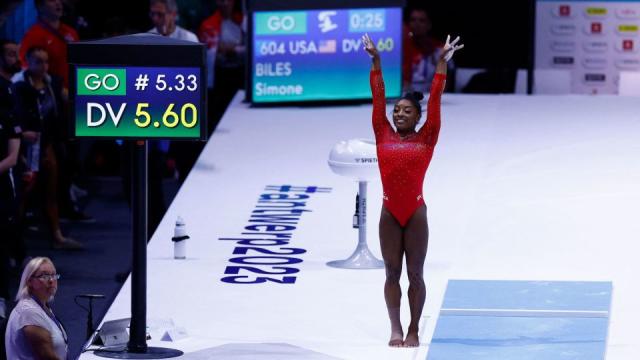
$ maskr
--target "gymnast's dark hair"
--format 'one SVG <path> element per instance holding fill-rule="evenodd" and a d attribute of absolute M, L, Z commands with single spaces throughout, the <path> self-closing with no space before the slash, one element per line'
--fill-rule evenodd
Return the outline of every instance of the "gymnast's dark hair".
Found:
<path fill-rule="evenodd" d="M 405 95 L 400 98 L 400 100 L 405 99 L 411 102 L 417 109 L 419 114 L 422 113 L 422 110 L 420 102 L 424 97 L 423 93 L 415 91 L 413 92 L 408 92 L 404 94 Z"/>

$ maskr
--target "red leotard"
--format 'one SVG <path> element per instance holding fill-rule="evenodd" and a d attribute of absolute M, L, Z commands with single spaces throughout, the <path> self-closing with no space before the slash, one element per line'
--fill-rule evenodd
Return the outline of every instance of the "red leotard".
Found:
<path fill-rule="evenodd" d="M 372 120 L 377 146 L 377 153 L 383 188 L 383 205 L 396 219 L 404 227 L 412 215 L 424 202 L 422 193 L 423 183 L 426 171 L 431 160 L 438 137 L 440 128 L 440 100 L 444 87 L 446 75 L 440 74 L 435 75 L 432 83 L 430 96 L 428 102 L 426 124 L 415 134 L 402 139 L 390 124 L 386 116 L 386 102 L 383 78 L 380 70 L 372 70 L 370 74 L 370 81 L 373 98 L 373 109 Z"/>

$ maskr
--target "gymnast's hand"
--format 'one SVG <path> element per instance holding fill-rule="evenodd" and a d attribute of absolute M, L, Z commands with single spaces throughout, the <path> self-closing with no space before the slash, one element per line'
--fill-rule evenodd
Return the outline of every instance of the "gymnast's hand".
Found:
<path fill-rule="evenodd" d="M 368 34 L 366 34 L 362 36 L 362 41 L 364 46 L 364 50 L 368 53 L 371 58 L 376 59 L 374 58 L 379 58 L 379 54 L 377 48 L 376 48 Z"/>
<path fill-rule="evenodd" d="M 364 47 L 364 49 L 372 59 L 372 65 L 371 69 L 375 71 L 381 69 L 379 53 L 368 34 L 362 35 L 362 40 Z"/>
<path fill-rule="evenodd" d="M 450 40 L 450 35 L 448 35 L 442 52 L 440 56 L 440 61 L 448 62 L 453 56 L 454 52 L 461 49 L 464 48 L 464 44 L 456 45 L 459 42 L 460 38 L 459 36 L 455 38 L 451 43 Z"/>

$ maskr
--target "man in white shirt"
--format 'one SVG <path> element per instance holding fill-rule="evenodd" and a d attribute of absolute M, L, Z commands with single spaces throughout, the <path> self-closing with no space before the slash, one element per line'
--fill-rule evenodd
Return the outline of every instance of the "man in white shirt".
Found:
<path fill-rule="evenodd" d="M 175 0 L 150 0 L 150 10 L 149 15 L 155 27 L 148 31 L 150 33 L 155 33 L 175 39 L 198 42 L 197 36 L 193 33 L 177 25 L 176 22 L 178 15 L 178 8 Z"/>

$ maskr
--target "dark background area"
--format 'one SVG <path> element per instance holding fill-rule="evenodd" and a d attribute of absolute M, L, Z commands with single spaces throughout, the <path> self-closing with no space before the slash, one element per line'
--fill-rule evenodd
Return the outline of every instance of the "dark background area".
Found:
<path fill-rule="evenodd" d="M 427 9 L 433 22 L 433 32 L 438 38 L 445 39 L 448 33 L 461 36 L 465 45 L 465 49 L 456 54 L 456 65 L 460 67 L 490 68 L 497 67 L 527 68 L 533 31 L 533 15 L 531 1 L 518 0 L 505 2 L 482 1 L 476 2 L 450 1 L 442 2 L 408 1 L 409 6 L 423 7 Z"/>

